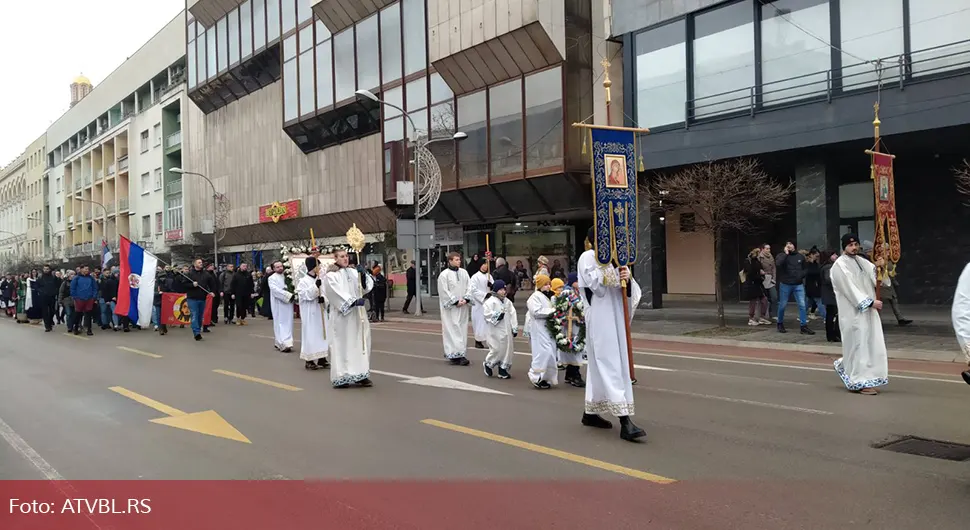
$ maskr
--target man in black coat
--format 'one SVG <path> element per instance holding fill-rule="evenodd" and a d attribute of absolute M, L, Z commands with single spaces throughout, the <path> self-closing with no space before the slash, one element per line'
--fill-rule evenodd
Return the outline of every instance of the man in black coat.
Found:
<path fill-rule="evenodd" d="M 403 306 L 403 313 L 409 313 L 408 309 L 410 304 L 416 293 L 416 278 L 415 261 L 411 261 L 410 266 L 406 271 L 407 291 L 407 295 L 406 300 Z"/>
<path fill-rule="evenodd" d="M 246 325 L 245 320 L 249 309 L 250 301 L 253 296 L 254 290 L 254 284 L 252 275 L 248 269 L 248 265 L 243 263 L 232 277 L 231 288 L 232 296 L 236 306 L 236 316 L 238 320 L 238 326 Z"/>
<path fill-rule="evenodd" d="M 56 303 L 60 285 L 60 279 L 54 276 L 49 265 L 44 265 L 41 276 L 36 280 L 36 286 L 38 294 L 40 298 L 39 302 L 41 307 L 42 315 L 45 327 L 45 332 L 50 332 L 54 324 L 54 317 L 56 310 Z"/>

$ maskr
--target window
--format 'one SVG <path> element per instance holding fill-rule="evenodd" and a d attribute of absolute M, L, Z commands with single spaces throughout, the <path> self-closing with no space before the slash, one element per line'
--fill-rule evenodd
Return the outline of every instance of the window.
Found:
<path fill-rule="evenodd" d="M 151 189 L 150 173 L 146 172 L 141 175 L 141 194 L 144 195 L 150 193 Z"/>
<path fill-rule="evenodd" d="M 141 237 L 146 240 L 151 234 L 151 215 L 146 215 L 141 217 Z"/>
<path fill-rule="evenodd" d="M 404 55 L 405 75 L 409 75 L 427 68 L 427 55 L 426 40 L 427 26 L 425 18 L 425 12 L 426 4 L 425 0 L 402 0 L 403 17 Z"/>
<path fill-rule="evenodd" d="M 356 28 L 358 81 L 357 86 L 364 89 L 371 89 L 380 86 L 380 66 L 378 32 L 378 18 L 376 13 L 358 23 Z"/>
<path fill-rule="evenodd" d="M 183 215 L 182 204 L 183 200 L 181 196 L 166 199 L 166 210 L 169 230 L 178 229 L 183 227 Z"/>
<path fill-rule="evenodd" d="M 140 148 L 142 153 L 149 151 L 149 132 L 150 131 L 146 130 L 141 132 L 140 137 Z"/>
<path fill-rule="evenodd" d="M 313 14 L 310 5 L 310 0 L 297 0 L 297 20 L 299 25 L 307 21 L 311 20 Z"/>
<path fill-rule="evenodd" d="M 198 81 L 200 84 L 205 82 L 207 78 L 207 71 L 206 52 L 207 48 L 206 43 L 206 37 L 203 33 L 196 42 L 196 50 L 198 69 Z"/>
<path fill-rule="evenodd" d="M 535 169 L 562 166 L 563 160 L 563 124 L 562 71 L 557 67 L 530 75 L 525 78 L 526 147 L 527 169 Z"/>
<path fill-rule="evenodd" d="M 516 80 L 489 88 L 489 112 L 491 167 L 491 175 L 496 176 L 512 174 L 522 171 L 522 152 L 523 148 L 522 127 L 522 79 Z"/>
<path fill-rule="evenodd" d="M 435 104 L 444 101 L 449 101 L 454 98 L 454 94 L 448 85 L 438 73 L 433 73 L 430 77 L 430 88 L 431 104 Z"/>
<path fill-rule="evenodd" d="M 316 72 L 317 108 L 324 108 L 334 104 L 332 66 L 332 41 L 327 40 L 316 47 Z"/>
<path fill-rule="evenodd" d="M 354 95 L 355 87 L 355 77 L 354 28 L 350 27 L 333 37 L 334 48 L 340 52 L 334 53 L 335 69 L 335 100 L 339 102 L 351 97 Z"/>
<path fill-rule="evenodd" d="M 382 106 L 384 114 L 384 142 L 388 143 L 404 139 L 404 129 L 407 126 L 404 122 L 404 118 L 398 110 L 390 106 Z M 399 86 L 384 93 L 382 98 L 388 103 L 403 107 L 403 87 Z"/>
<path fill-rule="evenodd" d="M 284 41 L 283 50 L 283 57 L 284 61 L 283 72 L 283 97 L 284 121 L 289 121 L 298 118 L 299 109 L 298 108 L 299 95 L 298 84 L 298 73 L 296 55 L 297 48 L 296 35 L 292 35 Z"/>
<path fill-rule="evenodd" d="M 154 191 L 158 191 L 162 189 L 162 183 L 163 179 L 162 174 L 162 169 L 157 167 L 154 171 Z"/>
<path fill-rule="evenodd" d="M 636 100 L 638 125 L 642 127 L 653 127 L 681 122 L 685 120 L 685 106 L 687 95 L 687 57 L 685 39 L 685 22 L 678 21 L 635 35 L 636 70 Z"/>
<path fill-rule="evenodd" d="M 458 108 L 457 121 L 459 130 L 467 134 L 467 138 L 458 144 L 459 154 L 459 181 L 465 181 L 472 179 L 483 178 L 487 176 L 487 157 L 486 106 L 486 93 L 485 90 L 459 97 L 457 101 Z"/>
<path fill-rule="evenodd" d="M 284 34 L 296 28 L 296 0 L 281 0 L 282 7 L 281 11 L 282 19 L 282 33 Z"/>
<path fill-rule="evenodd" d="M 160 235 L 163 230 L 163 215 L 160 211 L 155 214 L 155 234 Z"/>
<path fill-rule="evenodd" d="M 196 42 L 193 40 L 187 44 L 187 64 L 188 76 L 187 80 L 189 89 L 197 86 L 196 55 Z"/>
<path fill-rule="evenodd" d="M 704 117 L 748 108 L 751 87 L 755 84 L 754 69 L 754 38 L 753 11 L 750 3 L 741 2 L 698 15 L 695 19 L 693 48 L 694 56 L 694 97 L 693 108 L 696 117 Z"/>
<path fill-rule="evenodd" d="M 217 23 L 217 35 L 218 71 L 221 73 L 226 71 L 228 67 L 228 46 L 227 23 L 227 18 L 223 17 Z"/>
<path fill-rule="evenodd" d="M 266 46 L 267 40 L 265 0 L 252 0 L 253 12 L 253 51 L 258 50 Z"/>
<path fill-rule="evenodd" d="M 829 47 L 810 35 L 830 36 L 830 11 L 829 0 L 778 0 L 763 5 L 761 19 L 763 100 L 766 104 L 819 94 L 827 89 L 827 73 L 831 67 L 831 55 Z"/>
<path fill-rule="evenodd" d="M 396 3 L 380 11 L 381 54 L 383 84 L 402 78 L 402 57 L 401 8 L 400 4 Z"/>
<path fill-rule="evenodd" d="M 280 0 L 266 0 L 267 35 L 267 45 L 280 37 Z"/>
<path fill-rule="evenodd" d="M 161 135 L 161 124 L 159 123 L 154 125 L 152 134 L 154 139 L 154 147 L 160 146 L 162 142 Z"/>
<path fill-rule="evenodd" d="M 55 193 L 57 194 L 61 193 L 61 179 L 59 176 L 56 180 L 55 185 Z"/>
<path fill-rule="evenodd" d="M 239 62 L 240 58 L 240 39 L 239 10 L 235 9 L 229 13 L 227 17 L 228 33 L 228 63 L 230 66 Z"/>
<path fill-rule="evenodd" d="M 217 66 L 217 54 L 216 43 L 217 39 L 216 34 L 216 24 L 206 30 L 206 38 L 208 73 L 208 77 L 211 81 L 216 75 L 217 71 L 216 64 Z"/>
<path fill-rule="evenodd" d="M 253 54 L 253 41 L 254 31 L 253 32 L 252 4 L 247 0 L 241 4 L 239 9 L 240 17 L 240 24 L 241 46 L 240 58 L 244 59 Z"/>
<path fill-rule="evenodd" d="M 56 222 L 60 223 L 62 220 L 62 208 L 57 206 L 56 211 Z"/>
<path fill-rule="evenodd" d="M 904 50 L 902 0 L 840 0 L 840 23 L 842 58 L 842 77 L 843 89 L 849 90 L 877 84 L 878 76 L 871 64 L 862 63 L 861 59 L 869 60 L 901 54 Z M 895 65 L 884 65 L 885 68 L 895 68 Z"/>
<path fill-rule="evenodd" d="M 927 73 L 936 73 L 966 66 L 966 54 L 970 49 L 970 43 L 964 42 L 956 46 L 946 46 L 967 39 L 966 27 L 970 27 L 970 9 L 965 2 L 955 2 L 951 0 L 922 0 L 917 3 L 911 1 L 909 5 L 912 58 L 914 74 Z M 942 47 L 936 50 L 922 51 L 934 47 Z"/>
<path fill-rule="evenodd" d="M 314 56 L 312 48 L 312 44 L 310 44 L 310 49 L 299 55 L 300 114 L 305 115 L 312 112 L 316 109 L 315 98 L 314 75 Z M 306 29 L 312 33 L 312 27 L 307 27 Z"/>
<path fill-rule="evenodd" d="M 409 112 L 423 108 L 427 106 L 428 96 L 427 79 L 423 77 L 406 84 L 406 110 Z"/>

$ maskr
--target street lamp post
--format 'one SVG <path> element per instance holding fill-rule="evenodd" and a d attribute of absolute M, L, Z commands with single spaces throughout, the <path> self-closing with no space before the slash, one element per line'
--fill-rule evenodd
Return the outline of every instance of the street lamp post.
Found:
<path fill-rule="evenodd" d="M 67 230 L 63 230 L 55 232 L 51 223 L 47 222 L 50 234 L 50 238 L 51 256 L 52 260 L 54 257 L 53 246 L 54 236 Z M 28 216 L 27 218 L 28 220 L 43 221 L 43 219 L 33 216 Z"/>
<path fill-rule="evenodd" d="M 201 173 L 186 171 L 178 167 L 174 167 L 169 169 L 171 173 L 183 175 L 193 175 L 203 178 L 211 187 L 213 195 L 213 241 L 214 263 L 218 268 L 218 243 L 217 198 L 218 194 L 213 183 L 208 177 Z"/>
<path fill-rule="evenodd" d="M 415 243 L 414 247 L 415 259 L 416 303 L 415 316 L 422 315 L 421 288 L 421 270 L 420 237 L 419 223 L 421 215 L 420 208 L 420 198 L 415 196 L 415 212 L 414 216 L 415 224 Z M 357 97 L 369 100 L 392 108 L 401 112 L 410 123 L 415 136 L 417 136 L 417 129 L 414 122 L 409 113 L 400 106 L 380 99 L 374 94 L 368 90 L 361 89 L 355 92 Z M 461 141 L 468 137 L 466 133 L 458 132 L 451 138 L 425 141 L 424 146 L 436 141 L 447 140 Z M 408 134 L 405 134 L 405 153 L 410 151 L 409 145 L 411 141 Z M 415 192 L 419 192 L 418 179 L 418 168 L 415 166 Z"/>

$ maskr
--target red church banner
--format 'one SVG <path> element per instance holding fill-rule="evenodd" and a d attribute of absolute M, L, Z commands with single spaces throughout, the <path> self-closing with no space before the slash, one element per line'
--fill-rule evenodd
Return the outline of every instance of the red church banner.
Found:
<path fill-rule="evenodd" d="M 895 208 L 894 176 L 893 169 L 893 157 L 887 154 L 879 153 L 872 153 L 872 159 L 874 190 L 876 198 L 876 219 L 874 253 L 881 255 L 884 244 L 888 242 L 889 246 L 888 262 L 898 262 L 901 254 L 900 240 Z"/>
<path fill-rule="evenodd" d="M 259 223 L 265 223 L 270 222 L 277 223 L 281 220 L 293 219 L 300 216 L 300 211 L 301 201 L 299 199 L 283 202 L 277 202 L 259 207 Z"/>
<path fill-rule="evenodd" d="M 162 324 L 169 326 L 183 325 L 187 325 L 191 324 L 191 312 L 188 304 L 186 295 L 183 293 L 163 293 L 160 319 Z M 206 299 L 205 308 L 203 318 L 203 326 L 207 326 L 211 324 L 211 319 L 213 300 L 213 295 L 209 294 Z"/>

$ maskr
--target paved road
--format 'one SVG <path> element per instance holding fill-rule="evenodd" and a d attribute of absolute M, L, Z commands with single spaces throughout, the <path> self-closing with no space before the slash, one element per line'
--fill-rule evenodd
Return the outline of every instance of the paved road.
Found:
<path fill-rule="evenodd" d="M 593 431 L 579 425 L 584 391 L 566 386 L 547 391 L 533 390 L 526 377 L 528 344 L 518 341 L 512 380 L 486 379 L 479 366 L 485 352 L 470 349 L 471 367 L 451 367 L 441 357 L 440 331 L 434 325 L 389 323 L 374 327 L 373 389 L 332 390 L 327 371 L 305 372 L 297 355 L 275 352 L 270 322 L 256 320 L 249 327 L 218 327 L 197 344 L 185 328 L 163 337 L 147 332 L 105 333 L 79 338 L 2 320 L 0 332 L 0 435 L 0 479 L 42 479 L 52 471 L 68 480 L 297 479 L 408 480 L 413 486 L 378 496 L 379 487 L 368 481 L 366 501 L 345 493 L 361 486 L 347 483 L 339 506 L 352 511 L 361 528 L 509 527 L 710 528 L 963 528 L 970 485 L 970 462 L 953 462 L 874 449 L 870 445 L 898 434 L 970 443 L 969 393 L 951 365 L 906 361 L 892 362 L 892 385 L 878 398 L 846 393 L 826 358 L 809 354 L 636 341 L 638 423 L 648 432 L 646 444 L 621 442 L 617 432 Z M 204 435 L 150 422 L 173 414 L 214 410 L 251 443 Z M 27 447 L 42 463 L 23 457 Z M 464 384 L 478 390 L 447 388 Z"/>

